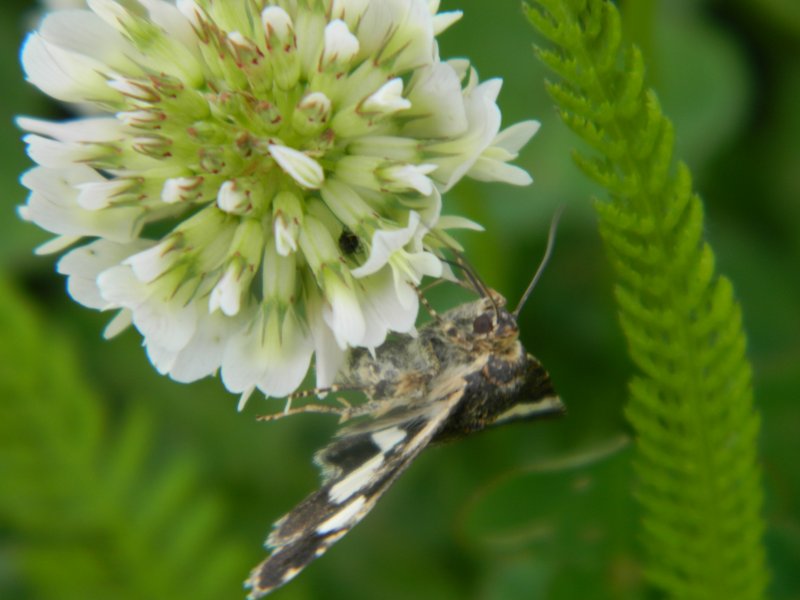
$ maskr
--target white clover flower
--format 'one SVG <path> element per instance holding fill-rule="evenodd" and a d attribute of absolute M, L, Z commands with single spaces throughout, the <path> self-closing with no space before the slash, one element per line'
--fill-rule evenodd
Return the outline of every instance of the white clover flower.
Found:
<path fill-rule="evenodd" d="M 449 238 L 443 229 L 475 225 L 458 217 L 441 216 L 441 194 L 465 176 L 524 185 L 531 179 L 522 169 L 508 164 L 539 126 L 531 120 L 500 132 L 499 79 L 481 83 L 465 60 L 441 62 L 434 37 L 460 18 L 461 12 L 438 13 L 438 0 L 176 0 L 86 0 L 86 8 L 51 12 L 25 42 L 21 58 L 28 80 L 57 100 L 93 106 L 94 115 L 64 122 L 19 118 L 31 158 L 38 164 L 21 178 L 31 193 L 20 215 L 58 236 L 38 251 L 57 252 L 88 238 L 90 242 L 69 251 L 58 264 L 74 300 L 94 309 L 119 311 L 105 334 L 113 335 L 132 323 L 143 336 L 148 356 L 159 371 L 185 382 L 220 372 L 225 387 L 246 397 L 256 388 L 268 396 L 288 395 L 301 384 L 314 357 L 317 386 L 331 385 L 347 347 L 377 348 L 390 332 L 413 332 L 419 305 L 415 287 L 424 276 L 439 277 L 446 271 L 439 254 Z M 341 241 L 354 236 L 360 241 L 354 247 Z"/>

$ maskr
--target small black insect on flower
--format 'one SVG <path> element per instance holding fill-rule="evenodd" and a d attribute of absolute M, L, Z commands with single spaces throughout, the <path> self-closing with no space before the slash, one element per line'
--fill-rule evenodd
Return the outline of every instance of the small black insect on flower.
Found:
<path fill-rule="evenodd" d="M 360 249 L 360 240 L 353 232 L 344 228 L 338 240 L 338 245 L 341 252 L 347 256 L 354 254 Z"/>

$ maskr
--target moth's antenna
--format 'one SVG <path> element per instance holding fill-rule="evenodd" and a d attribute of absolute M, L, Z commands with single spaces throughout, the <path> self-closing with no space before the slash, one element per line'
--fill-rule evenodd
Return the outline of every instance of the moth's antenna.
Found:
<path fill-rule="evenodd" d="M 462 254 L 445 239 L 428 227 L 428 232 L 442 243 L 454 255 L 454 260 L 449 260 L 439 255 L 440 260 L 452 266 L 459 267 L 471 284 L 473 291 L 477 292 L 482 298 L 488 298 L 494 306 L 496 312 L 499 314 L 499 308 L 492 293 L 488 287 L 480 278 Z"/>
<path fill-rule="evenodd" d="M 451 266 L 460 269 L 468 281 L 470 285 L 466 285 L 466 283 L 459 281 L 465 289 L 470 289 L 481 297 L 486 297 L 489 295 L 485 285 L 465 262 L 463 258 L 456 254 L 456 259 L 452 260 L 439 257 L 442 261 Z M 451 250 L 455 255 L 455 251 L 452 248 Z"/>
<path fill-rule="evenodd" d="M 497 303 L 494 295 L 489 287 L 484 283 L 473 269 L 469 265 L 461 254 L 451 249 L 456 257 L 456 261 L 444 260 L 448 264 L 459 267 L 470 282 L 472 291 L 477 292 L 482 299 L 488 299 L 491 303 L 498 318 L 500 313 L 500 308 Z M 462 283 L 462 287 L 470 289 Z"/>
<path fill-rule="evenodd" d="M 565 206 L 561 205 L 556 211 L 552 218 L 548 234 L 547 244 L 544 255 L 541 260 L 538 268 L 517 306 L 511 314 L 517 319 L 520 312 L 539 280 L 551 257 L 555 241 L 556 233 L 559 221 L 564 211 Z"/>

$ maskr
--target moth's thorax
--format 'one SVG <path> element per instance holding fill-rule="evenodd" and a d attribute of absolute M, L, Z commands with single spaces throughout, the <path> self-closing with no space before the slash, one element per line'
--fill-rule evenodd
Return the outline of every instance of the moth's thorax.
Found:
<path fill-rule="evenodd" d="M 365 349 L 353 349 L 346 365 L 337 378 L 337 383 L 363 389 L 371 399 L 389 399 L 398 397 L 423 398 L 440 377 L 449 378 L 453 372 L 480 368 L 480 363 L 488 358 L 520 365 L 524 364 L 526 354 L 518 338 L 519 334 L 515 317 L 505 309 L 505 299 L 497 293 L 491 298 L 487 297 L 453 308 L 421 328 L 418 337 L 402 336 L 391 338 L 372 353 Z"/>

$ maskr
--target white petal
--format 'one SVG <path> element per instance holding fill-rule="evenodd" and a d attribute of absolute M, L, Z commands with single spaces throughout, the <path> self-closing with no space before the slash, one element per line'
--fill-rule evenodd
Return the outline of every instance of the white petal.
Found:
<path fill-rule="evenodd" d="M 74 300 L 85 306 L 101 310 L 107 307 L 109 303 L 101 296 L 96 279 L 100 273 L 120 263 L 127 257 L 141 250 L 146 246 L 147 242 L 139 241 L 132 244 L 119 244 L 103 240 L 98 240 L 90 244 L 74 249 L 62 257 L 57 264 L 57 271 L 68 277 L 67 289 L 70 295 Z"/>
<path fill-rule="evenodd" d="M 498 79 L 493 79 L 467 90 L 465 100 L 469 125 L 468 131 L 462 138 L 428 146 L 431 151 L 444 153 L 444 158 L 431 160 L 440 165 L 434 178 L 443 183 L 443 191 L 447 191 L 466 174 L 485 149 L 489 147 L 497 134 L 501 123 L 501 113 L 495 102 L 503 82 Z"/>
<path fill-rule="evenodd" d="M 188 22 L 198 28 L 202 27 L 202 25 L 200 17 L 205 14 L 202 8 L 193 0 L 176 0 L 176 9 L 184 16 Z"/>
<path fill-rule="evenodd" d="M 91 58 L 67 51 L 47 42 L 39 35 L 35 33 L 29 35 L 23 45 L 21 57 L 27 80 L 52 97 L 65 102 L 112 101 L 119 99 L 119 94 L 106 85 L 106 80 L 101 73 L 104 66 Z"/>
<path fill-rule="evenodd" d="M 153 281 L 168 270 L 172 265 L 176 257 L 174 250 L 174 244 L 170 239 L 129 257 L 123 263 L 129 265 L 136 276 L 138 280 L 144 283 L 148 283 Z"/>
<path fill-rule="evenodd" d="M 411 102 L 402 97 L 403 87 L 403 81 L 399 78 L 395 78 L 384 84 L 364 101 L 361 107 L 362 111 L 366 113 L 375 113 L 383 115 L 390 114 L 407 109 L 411 107 Z"/>
<path fill-rule="evenodd" d="M 438 63 L 416 71 L 409 86 L 408 98 L 413 105 L 407 114 L 411 119 L 403 128 L 403 133 L 410 136 L 425 138 L 451 138 L 461 135 L 468 130 L 468 122 L 461 87 L 461 79 L 455 69 L 449 63 Z"/>
<path fill-rule="evenodd" d="M 232 338 L 225 350 L 222 363 L 222 378 L 227 390 L 239 393 L 245 392 L 256 386 L 268 396 L 282 396 L 291 393 L 302 383 L 308 368 L 313 348 L 310 338 L 297 320 L 292 311 L 287 312 L 281 324 L 277 312 L 271 310 L 268 316 L 261 312 L 251 326 Z"/>
<path fill-rule="evenodd" d="M 331 11 L 332 17 L 342 19 L 346 19 L 348 23 L 352 24 L 357 23 L 367 8 L 371 0 L 332 0 Z"/>
<path fill-rule="evenodd" d="M 88 210 L 98 210 L 109 207 L 115 196 L 124 192 L 131 187 L 132 181 L 124 179 L 113 180 L 89 182 L 76 185 L 79 191 L 77 198 L 77 203 L 82 207 Z"/>
<path fill-rule="evenodd" d="M 41 256 L 59 253 L 75 243 L 81 240 L 83 236 L 68 236 L 59 236 L 37 246 L 34 250 L 34 254 Z M 23 220 L 32 220 L 23 216 Z M 19 209 L 26 209 L 24 206 Z M 22 210 L 20 210 L 20 214 L 22 215 Z"/>
<path fill-rule="evenodd" d="M 288 147 L 272 144 L 269 148 L 270 153 L 275 160 L 284 172 L 291 176 L 300 186 L 309 189 L 319 189 L 325 181 L 324 172 L 321 166 L 313 159 L 308 156 L 304 153 Z"/>
<path fill-rule="evenodd" d="M 424 251 L 423 252 L 409 253 L 407 259 L 411 267 L 420 277 L 425 275 L 436 278 L 440 277 L 442 270 L 442 263 L 440 259 L 430 252 Z M 416 280 L 411 283 L 418 284 L 420 280 Z"/>
<path fill-rule="evenodd" d="M 397 270 L 393 270 L 395 290 L 399 303 L 406 312 L 418 308 L 419 299 L 415 290 L 401 275 Z"/>
<path fill-rule="evenodd" d="M 433 25 L 434 35 L 438 36 L 440 34 L 450 27 L 462 18 L 464 12 L 460 11 L 450 11 L 437 14 L 433 17 Z"/>
<path fill-rule="evenodd" d="M 186 305 L 183 299 L 174 299 L 163 294 L 160 296 L 154 295 L 133 311 L 133 323 L 146 339 L 144 341 L 163 346 L 169 350 L 180 350 L 187 344 L 194 334 L 197 321 L 197 308 L 194 304 Z"/>
<path fill-rule="evenodd" d="M 108 340 L 118 335 L 127 328 L 132 325 L 132 312 L 127 309 L 122 309 L 107 324 L 103 331 L 103 338 Z"/>
<path fill-rule="evenodd" d="M 464 217 L 453 215 L 442 215 L 436 224 L 436 227 L 443 230 L 450 229 L 465 229 L 477 231 L 484 231 L 485 229 L 482 225 Z"/>
<path fill-rule="evenodd" d="M 251 326 L 232 337 L 224 351 L 223 356 L 221 375 L 223 383 L 228 390 L 235 393 L 242 393 L 254 389 L 264 369 L 261 356 L 264 351 L 262 343 L 267 342 L 269 338 L 265 333 L 263 320 L 260 316 Z"/>
<path fill-rule="evenodd" d="M 234 214 L 242 212 L 248 205 L 250 201 L 242 187 L 235 180 L 230 180 L 225 182 L 220 186 L 217 197 L 217 205 L 222 211 Z"/>
<path fill-rule="evenodd" d="M 408 224 L 405 228 L 392 231 L 377 230 L 373 235 L 370 250 L 370 254 L 364 264 L 357 268 L 351 270 L 351 275 L 360 278 L 377 272 L 386 264 L 393 253 L 402 248 L 412 240 L 417 231 L 420 221 L 420 215 L 414 211 L 410 211 Z"/>
<path fill-rule="evenodd" d="M 321 388 L 326 388 L 332 385 L 344 361 L 345 353 L 338 345 L 331 330 L 324 321 L 322 310 L 322 302 L 320 298 L 313 299 L 308 300 L 308 316 L 310 332 L 314 343 L 315 359 L 316 387 Z M 367 323 L 367 331 L 371 330 Z"/>
<path fill-rule="evenodd" d="M 268 35 L 275 35 L 281 40 L 287 40 L 293 33 L 293 23 L 289 14 L 282 8 L 278 6 L 269 6 L 262 11 L 261 16 L 262 23 Z"/>
<path fill-rule="evenodd" d="M 246 406 L 247 402 L 255 389 L 255 386 L 251 386 L 251 387 L 243 391 L 240 396 L 237 406 L 237 412 L 242 412 Z"/>
<path fill-rule="evenodd" d="M 300 229 L 296 227 L 292 228 L 287 224 L 282 214 L 278 214 L 274 219 L 274 232 L 276 249 L 279 255 L 286 257 L 298 249 L 296 237 Z"/>
<path fill-rule="evenodd" d="M 438 189 L 434 187 L 431 194 L 424 198 L 424 206 L 414 206 L 420 215 L 421 222 L 424 227 L 420 227 L 417 233 L 426 233 L 435 228 L 441 214 L 442 203 L 441 194 Z"/>
<path fill-rule="evenodd" d="M 322 59 L 322 64 L 325 65 L 335 62 L 339 64 L 346 64 L 359 52 L 359 44 L 358 40 L 350 31 L 344 21 L 336 19 L 328 24 L 325 28 Z"/>
<path fill-rule="evenodd" d="M 239 266 L 232 263 L 227 269 L 223 276 L 213 289 L 209 297 L 209 312 L 212 313 L 219 309 L 226 315 L 233 316 L 239 312 L 242 292 L 240 274 L 241 276 L 241 270 Z"/>
<path fill-rule="evenodd" d="M 532 183 L 533 179 L 529 173 L 520 167 L 499 161 L 479 158 L 468 171 L 467 175 L 476 180 L 489 182 L 496 181 L 518 186 L 526 186 Z"/>
<path fill-rule="evenodd" d="M 364 346 L 378 346 L 383 343 L 387 331 L 394 331 L 402 333 L 407 333 L 413 330 L 418 311 L 418 297 L 411 289 L 417 302 L 412 301 L 404 305 L 400 301 L 397 295 L 393 276 L 389 269 L 383 269 L 378 273 L 359 281 L 364 289 L 362 304 L 364 308 L 364 312 L 369 324 L 368 328 L 371 334 L 378 334 L 379 338 L 365 341 Z"/>
<path fill-rule="evenodd" d="M 294 392 L 302 383 L 309 368 L 313 347 L 311 340 L 307 333 L 301 330 L 292 313 L 288 313 L 285 319 L 282 335 L 282 351 L 280 357 L 267 365 L 266 371 L 258 383 L 259 388 L 266 396 L 282 397 Z"/>
<path fill-rule="evenodd" d="M 192 27 L 192 21 L 172 2 L 168 2 L 161 0 L 138 0 L 148 11 L 150 20 L 169 33 L 170 38 L 176 39 L 188 48 L 192 48 L 197 42 L 197 37 Z"/>
<path fill-rule="evenodd" d="M 454 59 L 450 59 L 446 61 L 446 64 L 450 66 L 456 73 L 460 82 L 465 79 L 471 68 L 469 60 L 464 58 L 456 58 Z"/>
<path fill-rule="evenodd" d="M 361 56 L 377 55 L 393 57 L 392 67 L 397 72 L 403 72 L 433 62 L 435 41 L 433 31 L 433 19 L 424 0 L 381 0 L 371 2 L 360 20 L 357 32 L 362 49 Z"/>
<path fill-rule="evenodd" d="M 159 290 L 138 280 L 128 265 L 109 268 L 98 276 L 98 284 L 102 297 L 114 306 L 130 309 L 133 313 L 133 323 L 145 338 L 145 344 L 153 344 L 165 350 L 176 352 L 182 349 L 194 335 L 197 321 L 197 306 L 193 303 L 187 303 L 189 291 L 176 293 L 172 288 Z"/>
<path fill-rule="evenodd" d="M 230 336 L 240 328 L 242 322 L 219 315 L 206 315 L 198 321 L 198 325 L 194 335 L 187 345 L 178 354 L 172 366 L 169 370 L 170 377 L 179 382 L 191 382 L 216 373 L 222 362 L 225 347 Z"/>
<path fill-rule="evenodd" d="M 112 0 L 85 0 L 88 6 L 103 22 L 116 29 L 124 30 L 123 22 L 130 21 L 129 14 L 120 4 Z"/>
<path fill-rule="evenodd" d="M 108 306 L 120 308 L 124 307 L 134 310 L 147 300 L 149 293 L 145 285 L 136 278 L 129 266 L 119 265 L 110 268 L 100 273 L 96 280 L 101 297 L 105 300 Z"/>
<path fill-rule="evenodd" d="M 334 275 L 326 279 L 325 296 L 329 303 L 322 312 L 325 321 L 332 331 L 340 348 L 344 349 L 349 346 L 356 346 L 360 345 L 365 333 L 365 322 L 356 294 Z"/>
<path fill-rule="evenodd" d="M 197 177 L 178 177 L 167 179 L 164 183 L 161 193 L 161 200 L 168 204 L 172 204 L 185 201 L 196 196 L 195 190 L 198 186 L 199 182 Z"/>
<path fill-rule="evenodd" d="M 32 134 L 28 134 L 22 138 L 27 145 L 27 153 L 33 161 L 44 167 L 55 168 L 68 168 L 76 166 L 95 157 L 97 150 L 93 144 L 66 143 Z"/>
<path fill-rule="evenodd" d="M 150 343 L 145 343 L 145 347 L 148 358 L 159 373 L 163 375 L 168 373 L 173 367 L 179 355 L 179 350 L 169 349 L 152 342 Z"/>
<path fill-rule="evenodd" d="M 67 169 L 53 169 L 38 167 L 26 172 L 21 179 L 22 184 L 32 190 L 26 205 L 20 209 L 20 215 L 25 219 L 35 223 L 42 228 L 63 236 L 91 236 L 102 237 L 119 242 L 128 242 L 136 238 L 143 224 L 141 218 L 145 210 L 140 207 L 113 207 L 100 211 L 86 210 L 77 203 L 78 191 L 75 186 L 92 181 L 104 181 L 95 171 L 83 166 L 74 166 Z"/>
<path fill-rule="evenodd" d="M 58 122 L 26 117 L 17 117 L 16 122 L 17 126 L 29 132 L 42 135 L 63 142 L 104 142 L 122 140 L 125 134 L 119 121 L 112 117 L 85 117 L 66 121 Z"/>
<path fill-rule="evenodd" d="M 90 57 L 117 71 L 124 71 L 132 75 L 137 75 L 142 71 L 134 59 L 140 56 L 131 43 L 92 12 L 84 10 L 67 10 L 49 13 L 42 22 L 39 31 L 43 38 L 52 44 L 71 52 Z"/>
<path fill-rule="evenodd" d="M 427 196 L 433 193 L 433 182 L 426 176 L 438 168 L 436 164 L 423 164 L 419 165 L 408 164 L 393 166 L 382 170 L 381 175 L 388 180 L 388 188 L 392 191 L 405 192 L 413 190 L 425 196 Z"/>
<path fill-rule="evenodd" d="M 498 134 L 493 141 L 492 145 L 500 147 L 508 151 L 513 154 L 517 154 L 522 147 L 537 133 L 541 126 L 540 122 L 533 120 L 528 120 L 517 123 L 505 129 Z"/>

